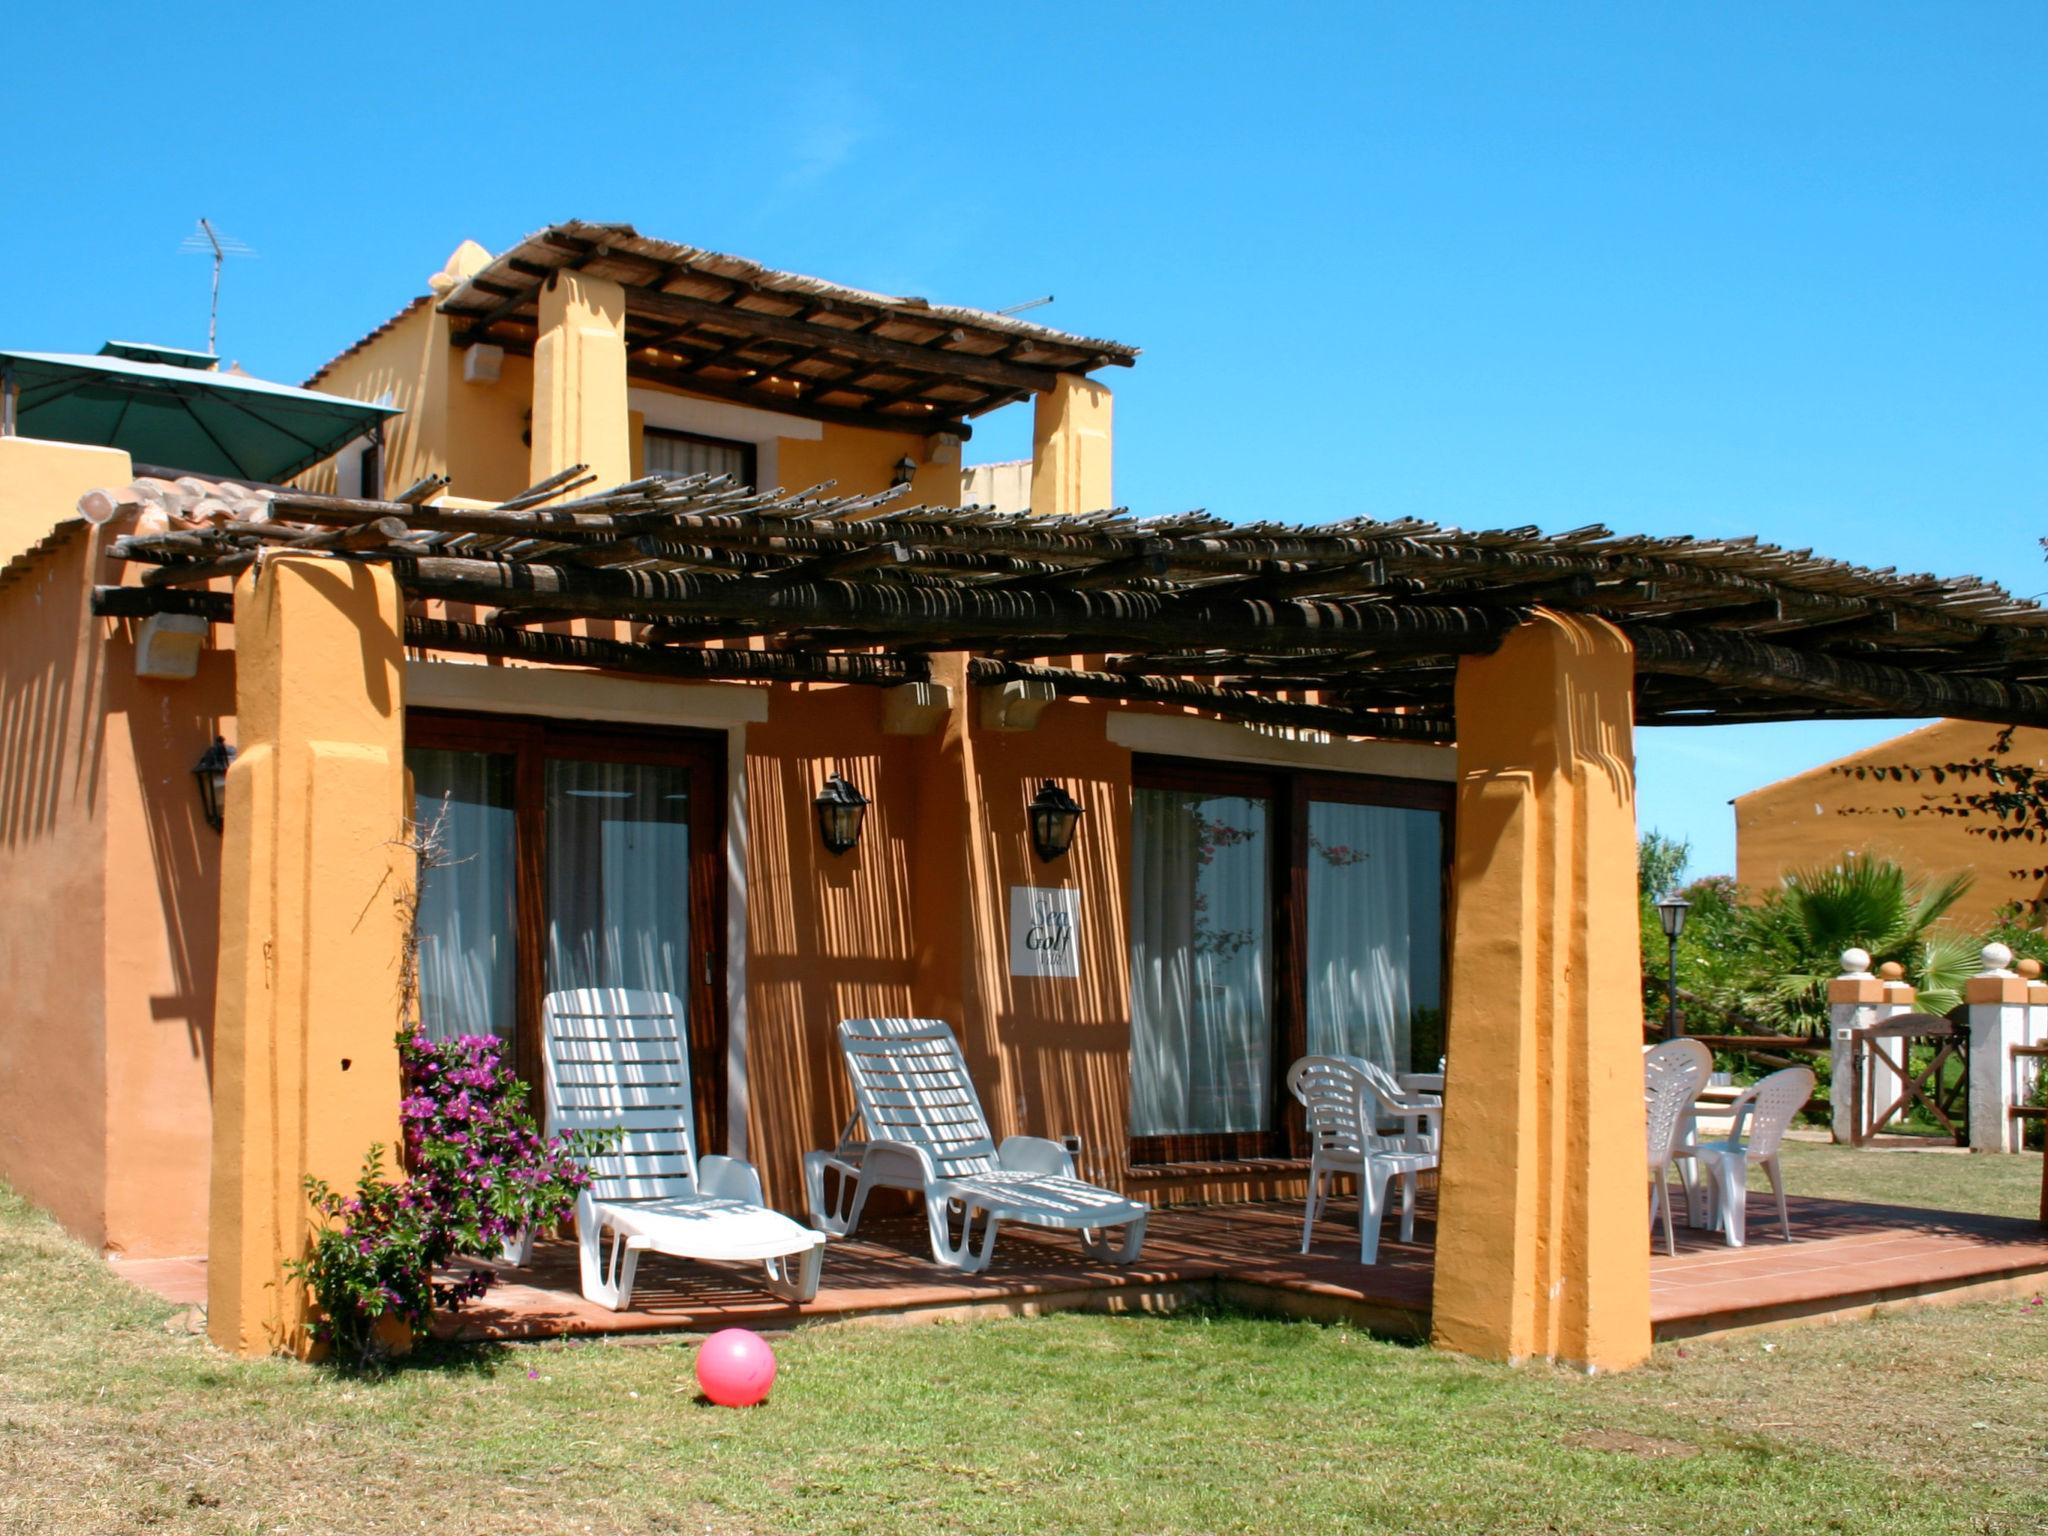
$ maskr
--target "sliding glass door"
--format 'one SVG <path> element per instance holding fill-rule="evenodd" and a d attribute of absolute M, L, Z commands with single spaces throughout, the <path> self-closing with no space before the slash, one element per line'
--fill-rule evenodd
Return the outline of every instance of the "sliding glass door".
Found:
<path fill-rule="evenodd" d="M 548 991 L 576 987 L 618 987 L 669 992 L 682 1000 L 690 1036 L 698 1120 L 706 1149 L 723 1146 L 725 1074 L 722 750 L 705 739 L 680 733 L 632 733 L 559 723 L 415 712 L 407 722 L 416 818 L 431 851 L 422 858 L 419 901 L 419 1005 L 422 1024 L 432 1035 L 493 1034 L 509 1042 L 514 1062 L 531 1084 L 540 1082 L 540 1001 Z"/>
<path fill-rule="evenodd" d="M 1131 1135 L 1140 1139 L 1209 1136 L 1257 1142 L 1272 1127 L 1272 1000 L 1271 801 L 1263 792 L 1232 793 L 1221 784 L 1213 789 L 1160 787 L 1138 791 L 1133 819 Z"/>
<path fill-rule="evenodd" d="M 1446 830 L 1451 801 L 1449 786 L 1428 782 L 1232 769 L 1143 757 L 1136 763 L 1132 829 L 1131 936 L 1131 1157 L 1137 1164 L 1297 1155 L 1298 1128 L 1283 1084 L 1287 1065 L 1306 1053 L 1357 1055 L 1395 1072 L 1435 1069 L 1442 1054 Z"/>
<path fill-rule="evenodd" d="M 1435 1070 L 1441 1053 L 1443 941 L 1443 819 L 1437 811 L 1318 797 L 1308 800 L 1306 836 L 1306 1052 L 1364 1057 L 1390 1071 Z"/>

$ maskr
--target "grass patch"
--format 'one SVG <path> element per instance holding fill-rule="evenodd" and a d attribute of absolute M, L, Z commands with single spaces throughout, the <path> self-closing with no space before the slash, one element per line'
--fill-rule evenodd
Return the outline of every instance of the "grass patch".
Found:
<path fill-rule="evenodd" d="M 1927 1310 L 1854 1325 L 1666 1347 L 1641 1372 L 1591 1380 L 1543 1369 L 1509 1370 L 1379 1341 L 1357 1331 L 1217 1312 L 1162 1318 L 1059 1317 L 953 1325 L 808 1328 L 780 1342 L 782 1381 L 769 1405 L 739 1413 L 698 1404 L 690 1344 L 575 1343 L 446 1350 L 383 1380 L 353 1381 L 282 1361 L 237 1362 L 163 1326 L 174 1310 L 138 1294 L 26 1204 L 0 1192 L 0 1530 L 51 1533 L 680 1532 L 1016 1533 L 1639 1531 L 2028 1531 L 2048 1525 L 2048 1306 L 2020 1303 Z"/>
<path fill-rule="evenodd" d="M 2041 1155 L 1972 1154 L 1943 1143 L 1927 1147 L 1871 1147 L 1859 1149 L 1822 1142 L 1788 1140 L 1781 1145 L 1781 1160 L 1790 1194 L 2031 1219 L 2039 1216 L 2043 1173 Z M 1754 1188 L 1769 1188 L 1759 1172 L 1753 1179 Z M 1752 1206 L 1752 1232 L 1758 1218 Z"/>

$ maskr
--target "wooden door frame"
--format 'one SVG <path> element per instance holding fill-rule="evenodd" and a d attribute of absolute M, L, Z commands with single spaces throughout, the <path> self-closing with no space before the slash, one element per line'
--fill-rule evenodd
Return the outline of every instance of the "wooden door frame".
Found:
<path fill-rule="evenodd" d="M 547 838 L 545 791 L 546 765 L 551 759 L 639 763 L 683 768 L 690 773 L 688 907 L 691 936 L 686 1000 L 699 1152 L 726 1147 L 728 1131 L 727 891 L 726 887 L 727 741 L 720 732 L 441 709 L 407 710 L 406 747 L 510 755 L 514 766 L 514 877 L 515 981 L 514 1066 L 527 1080 L 535 1113 L 546 1122 L 540 1009 L 546 986 Z"/>
<path fill-rule="evenodd" d="M 1164 1166 L 1192 1162 L 1239 1162 L 1308 1156 L 1303 1116 L 1285 1086 L 1286 1066 L 1307 1052 L 1307 828 L 1309 804 L 1316 799 L 1434 811 L 1441 817 L 1442 900 L 1440 905 L 1443 1008 L 1448 1015 L 1452 861 L 1455 847 L 1455 786 L 1446 782 L 1296 767 L 1212 762 L 1146 754 L 1133 754 L 1132 788 L 1232 795 L 1263 799 L 1268 805 L 1271 985 L 1270 1014 L 1274 1051 L 1269 1131 L 1128 1137 L 1128 1157 L 1134 1166 Z"/>

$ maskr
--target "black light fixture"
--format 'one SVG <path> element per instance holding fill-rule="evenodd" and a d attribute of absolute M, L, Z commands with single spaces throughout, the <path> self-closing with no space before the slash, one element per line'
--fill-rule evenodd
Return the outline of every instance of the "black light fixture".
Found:
<path fill-rule="evenodd" d="M 1030 829 L 1032 845 L 1040 861 L 1050 862 L 1065 855 L 1071 848 L 1078 821 L 1084 810 L 1069 794 L 1052 780 L 1045 780 L 1029 808 Z"/>
<path fill-rule="evenodd" d="M 907 453 L 895 463 L 893 470 L 892 486 L 908 486 L 913 480 L 919 464 Z"/>
<path fill-rule="evenodd" d="M 814 801 L 821 838 L 829 852 L 835 856 L 844 854 L 859 843 L 869 799 L 856 787 L 835 771 L 828 779 Z"/>
<path fill-rule="evenodd" d="M 1668 996 L 1667 1037 L 1676 1038 L 1684 1033 L 1679 1017 L 1676 960 L 1676 947 L 1685 925 L 1691 903 L 1674 891 L 1655 904 L 1667 940 L 1668 956 Z"/>
<path fill-rule="evenodd" d="M 224 823 L 228 770 L 235 757 L 235 749 L 226 742 L 224 736 L 217 736 L 192 769 L 197 784 L 206 821 L 216 832 L 223 831 Z"/>

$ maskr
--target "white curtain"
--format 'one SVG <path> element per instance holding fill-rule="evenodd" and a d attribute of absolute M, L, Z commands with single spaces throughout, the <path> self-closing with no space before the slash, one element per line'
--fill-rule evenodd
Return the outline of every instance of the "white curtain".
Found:
<path fill-rule="evenodd" d="M 548 846 L 548 988 L 605 987 L 666 991 L 687 1000 L 690 970 L 688 919 L 689 866 L 687 770 L 670 766 L 551 759 L 546 770 Z"/>
<path fill-rule="evenodd" d="M 512 759 L 500 754 L 414 749 L 406 754 L 415 785 L 415 821 L 438 835 L 434 856 L 421 860 L 418 899 L 418 969 L 420 1018 L 427 1033 L 438 1040 L 471 1033 L 511 1038 L 515 1025 L 514 828 Z"/>
<path fill-rule="evenodd" d="M 1441 818 L 1433 811 L 1312 800 L 1308 816 L 1307 886 L 1308 928 L 1307 1043 L 1310 1054 L 1358 1055 L 1392 1072 L 1410 1071 L 1410 1030 L 1416 1010 L 1440 1008 L 1442 939 Z M 1419 1066 L 1433 1071 L 1434 1059 Z"/>
<path fill-rule="evenodd" d="M 1135 794 L 1132 917 L 1132 1135 L 1250 1132 L 1268 1129 L 1272 1102 L 1272 1033 L 1268 982 L 1270 913 L 1268 808 L 1264 800 L 1142 788 Z"/>

